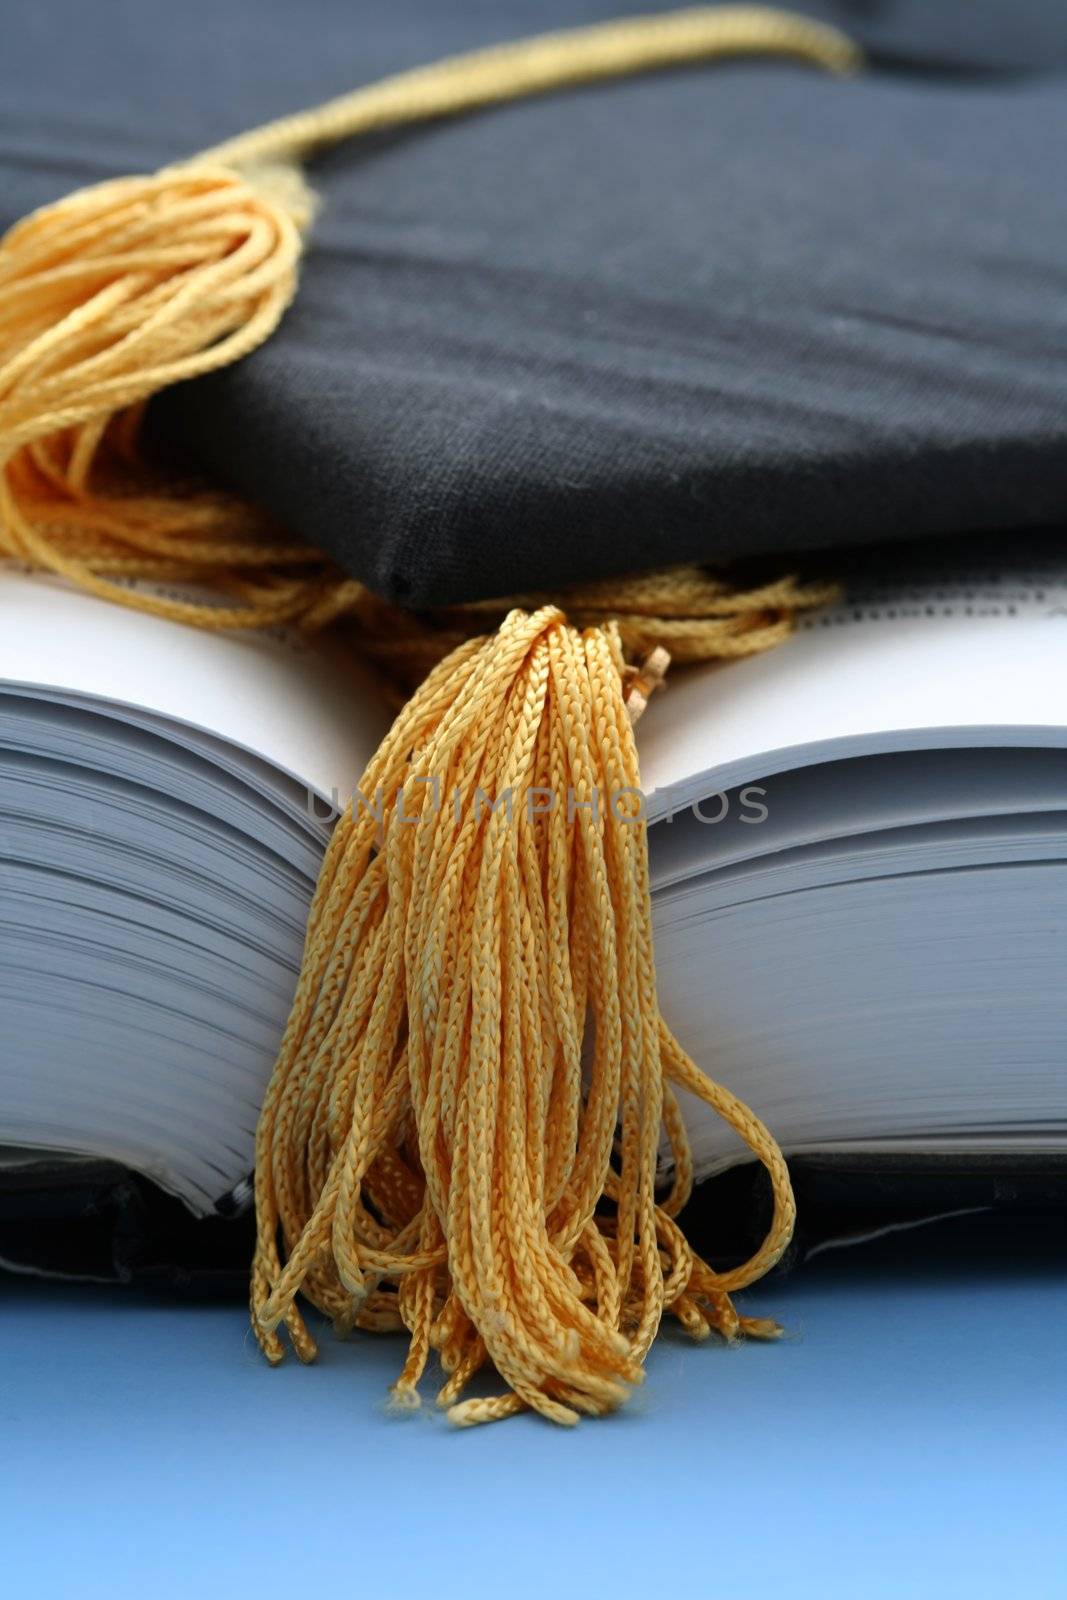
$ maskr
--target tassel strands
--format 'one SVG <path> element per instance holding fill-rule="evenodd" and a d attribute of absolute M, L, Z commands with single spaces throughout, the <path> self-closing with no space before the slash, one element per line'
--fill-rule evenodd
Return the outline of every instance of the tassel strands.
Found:
<path fill-rule="evenodd" d="M 794 1219 L 788 1177 L 775 1143 L 756 1118 L 696 1070 L 666 1029 L 656 1003 L 645 833 L 617 631 L 609 625 L 578 633 L 555 609 L 511 613 L 496 636 L 467 643 L 436 669 L 403 712 L 335 832 L 309 924 L 304 972 L 261 1122 L 257 1154 L 259 1238 L 253 1277 L 253 1317 L 268 1357 L 281 1358 L 280 1324 L 305 1360 L 315 1349 L 294 1300 L 301 1291 L 341 1328 L 406 1326 L 411 1348 L 395 1396 L 410 1406 L 431 1349 L 451 1375 L 441 1397 L 457 1424 L 487 1421 L 526 1406 L 561 1424 L 617 1408 L 635 1382 L 665 1310 L 674 1309 L 689 1332 L 774 1334 L 774 1326 L 737 1317 L 729 1293 L 766 1272 L 787 1244 Z M 673 1219 L 687 1196 L 692 1171 L 673 1084 L 714 1105 L 771 1173 L 775 1218 L 764 1246 L 743 1269 L 719 1276 L 693 1255 Z M 501 1398 L 460 1400 L 466 1381 L 488 1360 L 510 1389 Z M 662 1128 L 672 1144 L 675 1189 L 659 1205 L 654 1188 Z"/>
<path fill-rule="evenodd" d="M 284 620 L 299 609 L 300 596 L 281 585 L 271 594 L 272 568 L 308 561 L 308 552 L 255 547 L 251 556 L 243 551 L 242 526 L 248 519 L 221 497 L 168 496 L 121 469 L 124 423 L 135 425 L 141 403 L 169 384 L 231 364 L 273 332 L 295 289 L 301 237 L 291 214 L 232 172 L 192 167 L 146 179 L 120 179 L 80 192 L 16 225 L 0 246 L 0 552 L 67 577 L 92 593 L 187 622 L 226 628 Z M 194 577 L 233 573 L 254 584 L 257 567 L 265 569 L 256 603 L 214 608 L 193 602 L 138 595 L 113 581 L 127 572 Z"/>

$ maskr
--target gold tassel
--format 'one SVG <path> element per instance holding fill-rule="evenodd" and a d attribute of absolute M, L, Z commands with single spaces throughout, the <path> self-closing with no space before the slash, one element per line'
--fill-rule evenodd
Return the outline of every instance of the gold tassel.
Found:
<path fill-rule="evenodd" d="M 481 1422 L 526 1405 L 561 1423 L 614 1408 L 634 1382 L 665 1309 L 678 1305 L 691 1332 L 773 1331 L 735 1316 L 728 1294 L 774 1264 L 789 1238 L 794 1214 L 786 1168 L 773 1140 L 754 1116 L 696 1070 L 666 1029 L 656 1003 L 646 848 L 635 745 L 622 692 L 622 655 L 613 625 L 578 632 L 554 609 L 511 613 L 495 636 L 459 647 L 415 694 L 366 774 L 360 796 L 337 825 L 310 919 L 303 974 L 260 1124 L 256 1168 L 259 1243 L 253 1275 L 252 1309 L 270 1358 L 281 1357 L 275 1329 L 284 1320 L 301 1356 L 314 1348 L 293 1301 L 300 1289 L 341 1327 L 407 1326 L 411 1352 L 394 1392 L 409 1405 L 431 1348 L 451 1375 L 442 1399 L 452 1406 L 469 1377 L 489 1359 L 511 1394 L 457 1405 L 454 1421 Z M 687 1145 L 672 1082 L 698 1095 L 726 1118 L 771 1174 L 776 1207 L 769 1238 L 745 1268 L 720 1277 L 693 1256 L 674 1220 L 692 1181 Z M 674 1190 L 660 1206 L 653 1195 L 661 1126 L 672 1140 Z M 289 1256 L 283 1266 L 275 1246 L 279 1227 Z M 583 1038 L 594 1041 L 583 1083 Z"/>
<path fill-rule="evenodd" d="M 560 1423 L 614 1408 L 632 1385 L 666 1308 L 695 1336 L 778 1331 L 736 1314 L 729 1296 L 777 1261 L 792 1228 L 792 1198 L 781 1154 L 759 1120 L 690 1063 L 662 1022 L 656 1005 L 644 823 L 632 813 L 640 781 L 624 690 L 636 709 L 662 671 L 664 650 L 689 661 L 767 649 L 829 591 L 786 580 L 741 594 L 696 568 L 577 589 L 564 596 L 572 622 L 551 605 L 509 613 L 495 636 L 482 637 L 492 606 L 401 619 L 312 548 L 285 541 L 263 515 L 223 494 L 158 483 L 137 460 L 136 430 L 143 404 L 165 386 L 235 362 L 270 335 L 292 297 L 313 202 L 294 162 L 342 138 L 628 73 L 734 55 L 786 55 L 846 73 L 859 55 L 837 30 L 764 7 L 701 7 L 504 45 L 416 70 L 241 136 L 188 164 L 87 189 L 17 224 L 0 245 L 0 550 L 124 605 L 210 629 L 290 623 L 311 629 L 348 617 L 369 654 L 417 689 L 364 778 L 364 798 L 336 826 L 312 909 L 303 972 L 258 1134 L 253 1322 L 269 1359 L 281 1357 L 280 1324 L 305 1360 L 315 1348 L 294 1301 L 301 1291 L 341 1327 L 408 1328 L 411 1348 L 395 1396 L 409 1406 L 431 1349 L 449 1374 L 441 1398 L 457 1422 L 485 1421 L 527 1405 Z M 673 1085 L 700 1096 L 727 1119 L 771 1173 L 775 1217 L 765 1244 L 745 1267 L 720 1275 L 693 1256 L 674 1220 L 691 1187 L 691 1165 Z M 217 604 L 167 597 L 125 583 L 139 576 L 211 585 Z M 458 1401 L 469 1378 L 490 1361 L 509 1387 L 501 1399 Z M 658 1204 L 653 1189 L 662 1129 L 673 1152 L 673 1188 Z M 659 650 L 640 682 L 625 661 Z"/>

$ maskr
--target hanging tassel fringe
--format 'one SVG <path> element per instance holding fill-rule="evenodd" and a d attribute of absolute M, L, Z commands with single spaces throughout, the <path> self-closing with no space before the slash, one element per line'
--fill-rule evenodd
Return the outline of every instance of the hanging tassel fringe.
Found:
<path fill-rule="evenodd" d="M 304 970 L 259 1129 L 256 1173 L 259 1238 L 253 1276 L 252 1313 L 268 1358 L 279 1360 L 281 1323 L 305 1360 L 315 1349 L 294 1301 L 300 1290 L 341 1328 L 407 1327 L 411 1346 L 395 1397 L 410 1406 L 431 1349 L 450 1376 L 439 1398 L 459 1424 L 491 1420 L 526 1405 L 561 1424 L 616 1408 L 641 1376 L 641 1363 L 667 1309 L 694 1335 L 775 1334 L 773 1325 L 737 1317 L 729 1296 L 777 1261 L 789 1238 L 794 1214 L 785 1163 L 765 1127 L 727 1092 L 700 1075 L 665 1027 L 656 1000 L 646 849 L 636 752 L 622 689 L 623 656 L 612 625 L 579 632 L 548 607 L 532 615 L 514 611 L 493 638 L 469 641 L 436 669 L 400 716 L 334 835 L 309 924 Z M 770 1173 L 776 1205 L 768 1239 L 745 1267 L 719 1275 L 693 1255 L 674 1219 L 690 1191 L 692 1167 L 674 1086 L 697 1095 L 724 1116 Z M 459 1400 L 467 1381 L 488 1360 L 511 1391 L 500 1398 Z M 655 1180 L 662 1132 L 672 1148 L 674 1188 L 657 1202 Z"/>

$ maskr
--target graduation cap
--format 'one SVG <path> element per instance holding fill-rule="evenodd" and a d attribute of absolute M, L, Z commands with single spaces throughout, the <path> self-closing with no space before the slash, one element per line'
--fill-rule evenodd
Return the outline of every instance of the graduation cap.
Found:
<path fill-rule="evenodd" d="M 269 1360 L 281 1359 L 281 1327 L 304 1359 L 315 1347 L 295 1302 L 301 1291 L 341 1326 L 407 1327 L 412 1343 L 395 1395 L 411 1405 L 431 1347 L 441 1353 L 453 1419 L 478 1423 L 527 1406 L 563 1423 L 623 1400 L 667 1309 L 692 1333 L 774 1335 L 774 1324 L 739 1316 L 729 1297 L 780 1258 L 794 1222 L 788 1172 L 769 1131 L 686 1057 L 656 1006 L 644 828 L 596 796 L 639 790 L 633 722 L 669 664 L 769 649 L 829 588 L 784 576 L 789 551 L 1056 522 L 1067 496 L 1061 361 L 1046 331 L 1062 324 L 1062 230 L 1037 174 L 1064 127 L 1062 85 L 1043 75 L 1063 31 L 1014 28 L 1008 76 L 993 8 L 962 44 L 944 9 L 854 5 L 803 16 L 754 7 L 705 8 L 605 23 L 600 5 L 515 6 L 494 24 L 510 34 L 550 12 L 591 26 L 458 55 L 483 26 L 397 6 L 367 35 L 363 76 L 446 55 L 234 137 L 292 96 L 344 83 L 351 13 L 319 8 L 157 11 L 152 45 L 169 59 L 165 81 L 128 36 L 101 39 L 86 74 L 84 33 L 58 28 L 49 59 L 55 149 L 16 167 L 11 192 L 25 211 L 0 248 L 0 549 L 115 601 L 206 628 L 354 624 L 354 638 L 411 693 L 363 784 L 398 798 L 385 823 L 351 810 L 336 825 L 311 913 L 302 976 L 258 1131 L 253 1323 Z M 745 1266 L 718 1273 L 694 1255 L 675 1220 L 692 1182 L 677 1088 L 720 1110 L 770 1172 L 776 1201 L 768 1238 Z M 466 801 L 521 785 L 570 797 L 522 830 Z M 459 1398 L 487 1356 L 510 1386 L 502 1399 Z M 127 585 L 145 577 L 215 587 L 212 604 Z M 157 155 L 156 177 L 108 177 L 56 202 L 60 184 L 140 165 Z M 733 557 L 778 559 L 777 572 L 745 583 L 720 565 Z M 662 1129 L 675 1155 L 670 1193 L 654 1188 Z M 432 787 L 460 796 L 455 823 L 427 806 Z M 73 100 L 82 105 L 86 141 L 61 147 Z M 400 1127 L 414 1131 L 415 1167 L 396 1155 Z M 886 71 L 860 75 L 859 34 Z"/>

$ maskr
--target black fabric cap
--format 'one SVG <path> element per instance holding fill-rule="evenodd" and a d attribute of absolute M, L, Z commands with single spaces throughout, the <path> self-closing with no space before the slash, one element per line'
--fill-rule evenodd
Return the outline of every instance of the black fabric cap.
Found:
<path fill-rule="evenodd" d="M 674 72 L 543 99 L 341 148 L 315 163 L 312 180 L 325 198 L 296 305 L 272 341 L 237 368 L 170 392 L 152 408 L 155 436 L 225 482 L 258 499 L 383 594 L 412 605 L 462 600 L 676 562 L 1059 524 L 1067 508 L 1067 9 L 1056 0 L 828 0 L 796 7 L 840 25 L 869 50 L 867 74 L 845 82 L 785 62 L 745 62 Z M 553 27 L 672 7 L 610 0 L 255 0 L 15 0 L 5 8 L 0 100 L 0 220 L 4 223 L 86 181 L 155 167 L 270 117 L 450 52 Z"/>

